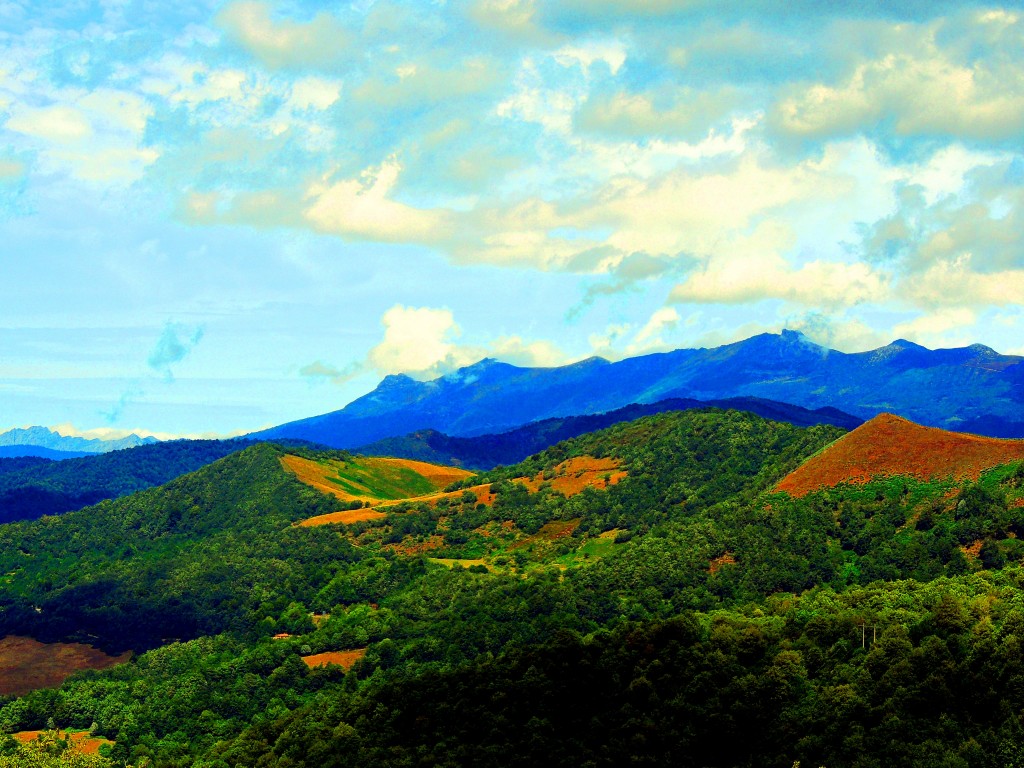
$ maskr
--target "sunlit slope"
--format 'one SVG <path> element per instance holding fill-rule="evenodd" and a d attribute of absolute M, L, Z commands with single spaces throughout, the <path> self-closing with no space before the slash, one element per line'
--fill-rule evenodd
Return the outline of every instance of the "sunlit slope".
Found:
<path fill-rule="evenodd" d="M 454 482 L 465 479 L 473 474 L 469 471 L 412 460 L 380 457 L 323 458 L 311 459 L 289 454 L 281 457 L 282 465 L 304 483 L 321 491 L 335 496 L 345 501 L 360 501 L 372 504 L 383 501 L 419 497 L 439 491 Z"/>
<path fill-rule="evenodd" d="M 923 480 L 934 478 L 977 479 L 984 470 L 1024 458 L 1024 440 L 1006 440 L 954 432 L 923 426 L 891 414 L 880 414 L 855 430 L 842 437 L 808 460 L 780 482 L 776 489 L 797 496 L 802 496 L 812 491 L 845 483 L 865 483 L 876 477 L 905 476 Z"/>

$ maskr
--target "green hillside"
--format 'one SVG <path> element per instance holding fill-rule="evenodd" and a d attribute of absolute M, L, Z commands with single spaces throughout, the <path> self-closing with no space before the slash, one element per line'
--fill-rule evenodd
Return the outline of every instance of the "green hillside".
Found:
<path fill-rule="evenodd" d="M 582 765 L 761 766 L 1022 765 L 1024 691 L 1021 517 L 1024 465 L 1006 465 L 972 481 L 902 479 L 833 488 L 795 499 L 771 490 L 781 478 L 842 433 L 831 426 L 802 429 L 731 411 L 703 410 L 651 416 L 558 444 L 518 465 L 459 481 L 441 501 L 401 504 L 379 520 L 302 529 L 293 522 L 339 509 L 346 502 L 314 490 L 281 465 L 285 449 L 257 445 L 156 489 L 63 516 L 0 527 L 0 629 L 45 639 L 94 637 L 106 647 L 145 650 L 129 664 L 75 676 L 59 689 L 0 700 L 0 728 L 13 732 L 46 726 L 89 728 L 115 741 L 111 761 L 160 766 Z M 347 673 L 338 666 L 309 668 L 303 657 L 364 647 L 367 655 Z M 341 456 L 300 452 L 310 462 L 328 464 Z"/>
<path fill-rule="evenodd" d="M 246 447 L 250 441 L 176 440 L 58 461 L 32 458 L 0 459 L 0 523 L 32 519 L 48 515 L 60 514 L 162 484 Z"/>

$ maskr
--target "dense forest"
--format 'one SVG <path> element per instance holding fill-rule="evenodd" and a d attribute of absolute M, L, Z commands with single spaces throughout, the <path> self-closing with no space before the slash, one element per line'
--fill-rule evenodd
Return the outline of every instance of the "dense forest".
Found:
<path fill-rule="evenodd" d="M 176 440 L 58 461 L 29 457 L 0 459 L 0 523 L 39 518 L 45 515 L 56 515 L 160 485 L 248 446 L 249 441 L 191 440 Z"/>
<path fill-rule="evenodd" d="M 669 766 L 1024 766 L 1024 546 L 1021 542 L 1024 463 L 1004 465 L 971 480 L 889 478 L 819 490 L 799 499 L 772 491 L 780 479 L 843 433 L 833 426 L 799 428 L 735 411 L 709 409 L 654 415 L 568 440 L 525 460 L 459 482 L 438 498 L 400 503 L 348 525 L 295 526 L 302 520 L 349 507 L 305 485 L 281 466 L 286 452 L 317 460 L 315 450 L 254 445 L 162 486 L 57 517 L 0 526 L 0 632 L 136 651 L 131 663 L 75 675 L 58 688 L 0 699 L 0 730 L 88 729 L 115 742 L 85 765 L 224 766 Z M 57 738 L 48 755 L 25 757 L 30 747 L 0 743 L 0 764 L 55 765 L 67 756 Z M 352 668 L 309 666 L 318 653 L 366 649 Z"/>

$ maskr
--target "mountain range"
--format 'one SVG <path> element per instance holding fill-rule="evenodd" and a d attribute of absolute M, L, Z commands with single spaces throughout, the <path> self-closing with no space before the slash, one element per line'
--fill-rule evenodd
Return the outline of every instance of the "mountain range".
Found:
<path fill-rule="evenodd" d="M 429 428 L 457 438 L 504 432 L 538 420 L 607 412 L 632 404 L 648 404 L 675 397 L 705 401 L 744 397 L 760 398 L 810 409 L 833 408 L 864 420 L 886 411 L 925 425 L 1000 437 L 1024 437 L 1024 357 L 1000 354 L 983 345 L 931 350 L 903 339 L 866 352 L 845 353 L 816 344 L 798 331 L 781 331 L 714 348 L 685 349 L 610 362 L 597 356 L 562 367 L 529 368 L 487 359 L 431 381 L 418 381 L 404 374 L 388 375 L 373 391 L 337 411 L 284 424 L 252 435 L 264 439 L 301 439 L 339 448 L 351 448 Z"/>
<path fill-rule="evenodd" d="M 99 438 L 88 438 L 62 435 L 57 431 L 41 426 L 10 429 L 0 434 L 0 457 L 37 456 L 58 459 L 69 458 L 102 453 L 159 442 L 156 437 L 141 437 L 133 433 L 125 437 L 107 440 Z"/>

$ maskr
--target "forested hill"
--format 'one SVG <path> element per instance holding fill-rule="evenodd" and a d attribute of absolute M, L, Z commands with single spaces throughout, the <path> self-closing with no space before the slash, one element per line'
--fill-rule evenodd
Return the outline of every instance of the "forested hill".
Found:
<path fill-rule="evenodd" d="M 305 486 L 279 464 L 284 449 L 259 443 L 161 486 L 55 517 L 0 526 L 0 570 L 7 575 L 0 597 L 0 634 L 28 634 L 44 639 L 80 637 L 113 649 L 153 647 L 166 638 L 190 637 L 258 623 L 259 607 L 270 594 L 298 597 L 292 582 L 304 583 L 305 570 L 314 559 L 326 556 L 310 540 L 317 538 L 305 529 L 292 529 L 291 523 L 308 516 L 339 510 L 339 501 Z M 349 544 L 331 541 L 331 556 L 344 559 Z"/>
<path fill-rule="evenodd" d="M 44 515 L 55 515 L 162 484 L 244 448 L 250 442 L 206 440 L 180 440 L 145 445 L 60 461 L 50 461 L 36 458 L 0 459 L 0 523 L 38 518 Z"/>
<path fill-rule="evenodd" d="M 388 438 L 353 449 L 354 453 L 373 456 L 394 456 L 466 467 L 473 469 L 490 469 L 498 465 L 514 464 L 558 442 L 624 422 L 659 413 L 712 407 L 750 412 L 763 418 L 803 427 L 824 424 L 852 430 L 862 423 L 860 419 L 832 408 L 812 410 L 773 401 L 749 397 L 707 402 L 690 399 L 675 398 L 648 404 L 633 404 L 605 413 L 540 420 L 503 433 L 470 437 L 453 437 L 434 430 L 422 430 L 400 437 Z"/>
<path fill-rule="evenodd" d="M 0 527 L 0 631 L 50 639 L 73 637 L 143 651 L 133 662 L 70 679 L 59 689 L 0 699 L 0 729 L 16 732 L 45 726 L 89 728 L 116 742 L 107 765 L 302 768 L 392 765 L 453 766 L 602 765 L 699 766 L 873 768 L 906 765 L 997 768 L 1024 764 L 1023 680 L 1024 461 L 995 466 L 975 477 L 892 476 L 812 490 L 799 497 L 773 491 L 781 479 L 841 437 L 835 427 L 799 428 L 735 411 L 705 410 L 657 414 L 563 441 L 524 461 L 459 481 L 444 491 L 357 509 L 343 521 L 302 527 L 345 502 L 312 489 L 284 467 L 294 455 L 321 468 L 352 469 L 348 455 L 259 444 L 155 489 L 58 517 Z"/>

